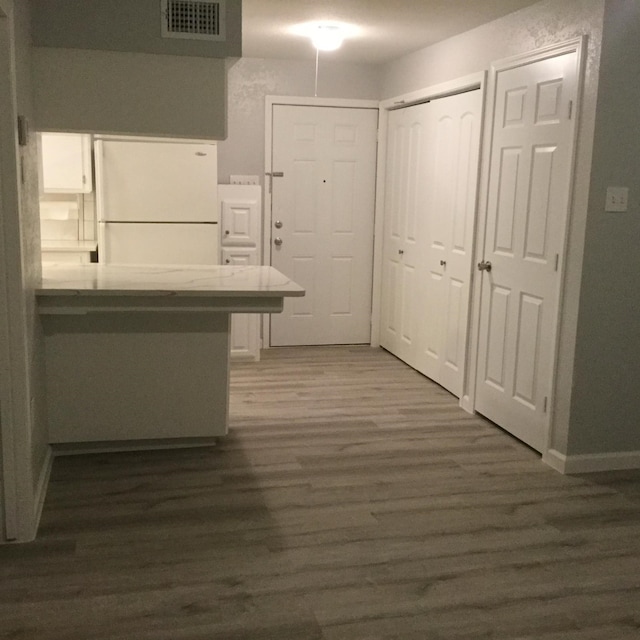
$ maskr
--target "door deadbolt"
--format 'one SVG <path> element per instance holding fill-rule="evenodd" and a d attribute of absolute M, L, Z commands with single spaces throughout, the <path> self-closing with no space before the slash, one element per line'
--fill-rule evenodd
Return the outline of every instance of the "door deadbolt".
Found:
<path fill-rule="evenodd" d="M 284 226 L 283 225 L 282 221 L 278 220 L 274 223 L 275 228 L 280 229 Z"/>

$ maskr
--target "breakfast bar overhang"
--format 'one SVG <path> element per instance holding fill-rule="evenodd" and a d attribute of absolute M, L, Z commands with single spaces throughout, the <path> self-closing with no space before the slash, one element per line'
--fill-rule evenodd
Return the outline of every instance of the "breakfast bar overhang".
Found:
<path fill-rule="evenodd" d="M 281 313 L 286 296 L 304 296 L 304 290 L 272 267 L 209 266 L 205 267 L 158 266 L 74 265 L 44 265 L 41 287 L 35 292 L 44 333 L 46 394 L 50 444 L 62 450 L 128 449 L 206 444 L 227 433 L 229 418 L 229 352 L 230 318 L 231 313 Z"/>

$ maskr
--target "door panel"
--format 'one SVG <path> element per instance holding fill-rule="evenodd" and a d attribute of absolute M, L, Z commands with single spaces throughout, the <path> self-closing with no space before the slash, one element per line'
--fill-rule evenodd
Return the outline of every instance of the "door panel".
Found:
<path fill-rule="evenodd" d="M 384 252 L 381 345 L 457 395 L 461 395 L 466 354 L 472 249 L 475 216 L 481 112 L 481 92 L 473 91 L 390 112 L 389 117 L 385 246 Z M 397 281 L 397 270 L 412 274 Z"/>
<path fill-rule="evenodd" d="M 545 446 L 548 402 L 550 396 L 559 286 L 558 263 L 561 254 L 568 206 L 574 132 L 571 101 L 575 101 L 577 92 L 577 53 L 570 53 L 497 73 L 496 100 L 491 147 L 486 238 L 483 257 L 492 263 L 492 270 L 483 274 L 476 397 L 476 409 L 537 450 Z"/>
<path fill-rule="evenodd" d="M 273 110 L 273 135 L 272 168 L 284 176 L 273 178 L 272 205 L 272 265 L 299 283 L 307 291 L 304 298 L 286 300 L 283 313 L 271 317 L 271 346 L 370 343 L 372 277 L 373 271 L 373 234 L 378 110 L 274 105 Z"/>
<path fill-rule="evenodd" d="M 215 143 L 151 142 L 115 140 L 99 140 L 95 142 L 97 185 L 101 198 L 100 212 L 103 221 L 128 222 L 213 222 L 218 221 L 217 200 L 217 147 Z"/>
<path fill-rule="evenodd" d="M 432 152 L 426 166 L 426 240 L 428 249 L 423 257 L 432 276 L 425 280 L 425 288 L 421 294 L 426 302 L 424 338 L 419 344 L 418 369 L 459 397 L 462 393 L 466 353 L 472 250 L 476 203 L 482 97 L 479 90 L 435 100 L 431 103 Z"/>
<path fill-rule="evenodd" d="M 116 223 L 101 223 L 100 261 L 104 264 L 141 264 L 214 265 L 219 264 L 218 224 Z"/>
<path fill-rule="evenodd" d="M 420 251 L 417 247 L 418 238 L 425 233 L 417 227 L 425 221 L 419 214 L 423 207 L 424 195 L 424 178 L 422 174 L 427 147 L 428 103 L 390 112 L 388 123 L 388 147 L 385 206 L 385 225 L 383 259 L 381 345 L 411 365 L 416 366 L 415 332 L 420 315 L 421 302 L 417 294 L 417 279 L 415 275 L 419 267 L 419 257 Z"/>

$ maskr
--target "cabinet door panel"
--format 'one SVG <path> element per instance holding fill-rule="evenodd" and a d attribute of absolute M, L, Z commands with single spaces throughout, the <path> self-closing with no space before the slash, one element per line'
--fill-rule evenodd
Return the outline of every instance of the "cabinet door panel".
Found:
<path fill-rule="evenodd" d="M 83 134 L 49 133 L 41 133 L 40 138 L 40 176 L 41 190 L 45 193 L 88 193 L 92 191 L 91 150 L 91 139 L 89 135 Z"/>

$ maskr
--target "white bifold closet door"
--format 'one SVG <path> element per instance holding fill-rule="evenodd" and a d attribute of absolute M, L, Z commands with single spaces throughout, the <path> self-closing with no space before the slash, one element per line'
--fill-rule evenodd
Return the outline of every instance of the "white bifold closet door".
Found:
<path fill-rule="evenodd" d="M 482 102 L 481 92 L 476 90 L 393 111 L 389 114 L 386 186 L 381 333 L 381 345 L 456 395 L 462 394 L 467 339 Z"/>

